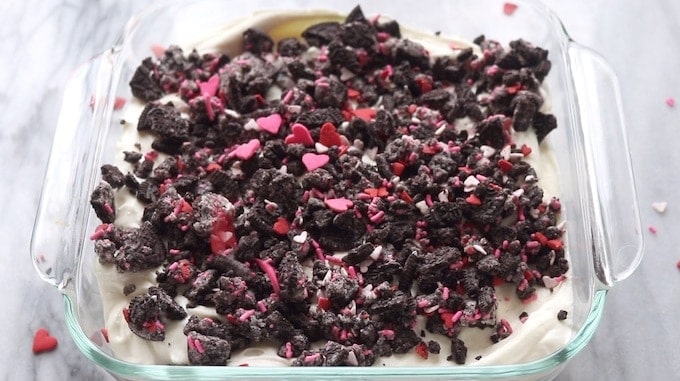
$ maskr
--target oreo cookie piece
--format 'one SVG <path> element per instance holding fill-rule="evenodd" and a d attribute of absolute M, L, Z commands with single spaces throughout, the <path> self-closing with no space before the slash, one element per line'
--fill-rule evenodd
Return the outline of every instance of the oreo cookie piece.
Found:
<path fill-rule="evenodd" d="M 209 336 L 193 331 L 187 334 L 187 341 L 189 365 L 223 366 L 226 365 L 230 357 L 232 348 L 230 342 L 224 339 L 214 336 Z"/>
<path fill-rule="evenodd" d="M 165 338 L 165 319 L 180 320 L 187 316 L 186 311 L 180 306 L 166 293 L 161 289 L 157 287 L 150 287 L 146 293 L 135 297 L 131 301 L 128 308 L 124 312 L 129 327 L 136 335 L 146 340 L 153 341 L 163 341 Z"/>
<path fill-rule="evenodd" d="M 125 182 L 125 175 L 115 166 L 106 164 L 101 167 L 101 171 L 102 179 L 112 186 L 114 188 L 119 188 L 123 186 Z"/>
<path fill-rule="evenodd" d="M 272 39 L 268 35 L 261 31 L 253 28 L 249 28 L 243 32 L 243 46 L 245 50 L 254 54 L 258 54 L 269 53 L 273 51 L 274 43 Z"/>
<path fill-rule="evenodd" d="M 105 223 L 113 223 L 116 217 L 114 196 L 114 192 L 110 184 L 104 181 L 102 181 L 93 191 L 90 197 L 90 203 L 99 219 Z"/>
<path fill-rule="evenodd" d="M 506 139 L 503 130 L 503 118 L 499 117 L 491 117 L 484 120 L 476 126 L 476 130 L 482 143 L 497 149 L 501 149 L 505 145 Z"/>
<path fill-rule="evenodd" d="M 364 20 L 359 19 L 355 22 L 349 22 L 342 25 L 339 36 L 341 41 L 347 46 L 355 48 L 361 48 L 367 51 L 371 51 L 376 44 L 375 31 L 371 25 Z"/>
<path fill-rule="evenodd" d="M 308 48 L 306 44 L 295 38 L 285 38 L 280 40 L 277 44 L 277 51 L 281 56 L 286 57 L 298 57 L 302 53 Z"/>
<path fill-rule="evenodd" d="M 416 42 L 407 39 L 403 39 L 398 41 L 394 48 L 393 57 L 396 62 L 401 62 L 406 61 L 413 67 L 417 67 L 423 70 L 429 69 L 430 65 L 429 56 L 423 46 Z"/>
<path fill-rule="evenodd" d="M 164 92 L 159 83 L 154 76 L 153 69 L 154 71 L 154 64 L 150 57 L 145 59 L 142 63 L 136 70 L 129 84 L 133 95 L 142 100 L 148 102 L 155 101 L 163 96 Z"/>
<path fill-rule="evenodd" d="M 140 115 L 137 127 L 138 131 L 149 131 L 163 138 L 181 141 L 188 139 L 189 135 L 189 124 L 187 120 L 183 118 L 178 110 L 174 108 L 171 104 L 161 105 L 154 103 L 148 103 Z"/>
<path fill-rule="evenodd" d="M 312 25 L 302 32 L 302 37 L 306 40 L 309 45 L 318 47 L 322 45 L 327 45 L 339 35 L 341 30 L 341 24 L 337 22 L 323 22 Z"/>
<path fill-rule="evenodd" d="M 149 222 L 144 222 L 139 228 L 123 231 L 121 235 L 121 239 L 122 243 L 116 257 L 116 265 L 119 271 L 124 272 L 128 271 L 135 272 L 156 267 L 162 264 L 167 255 L 167 251 L 163 242 L 158 236 Z"/>
<path fill-rule="evenodd" d="M 463 341 L 457 338 L 453 338 L 451 342 L 451 354 L 447 358 L 448 361 L 453 361 L 461 365 L 465 364 L 468 350 L 466 346 Z"/>

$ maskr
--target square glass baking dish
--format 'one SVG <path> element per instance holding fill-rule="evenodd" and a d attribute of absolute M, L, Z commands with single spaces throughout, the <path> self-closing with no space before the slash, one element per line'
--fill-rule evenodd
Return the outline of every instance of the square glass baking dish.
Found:
<path fill-rule="evenodd" d="M 397 2 L 384 0 L 365 2 L 335 1 L 313 6 L 346 14 L 358 2 L 366 15 L 385 14 L 409 28 L 472 40 L 482 34 L 506 45 L 511 40 L 522 38 L 549 51 L 553 67 L 545 81 L 559 128 L 551 133 L 543 144 L 549 144 L 554 152 L 561 178 L 560 197 L 568 224 L 566 242 L 571 258 L 571 274 L 574 286 L 573 333 L 567 345 L 547 357 L 528 363 L 499 366 L 457 366 L 430 368 L 322 368 L 205 367 L 131 364 L 112 357 L 101 332 L 104 322 L 100 297 L 92 268 L 96 258 L 89 236 L 98 222 L 89 205 L 89 194 L 99 180 L 99 166 L 111 160 L 117 138 L 115 127 L 122 115 L 114 109 L 115 98 L 132 98 L 127 82 L 141 60 L 151 54 L 150 47 L 156 44 L 166 46 L 181 40 L 180 30 L 208 31 L 259 10 L 305 10 L 310 6 L 304 1 L 223 1 L 200 0 L 158 3 L 131 18 L 115 45 L 80 68 L 68 83 L 52 147 L 32 239 L 32 260 L 40 276 L 63 294 L 66 321 L 73 339 L 86 357 L 118 378 L 134 380 L 174 380 L 295 379 L 299 380 L 374 379 L 551 379 L 589 342 L 597 327 L 604 309 L 607 291 L 634 271 L 642 258 L 643 242 L 617 79 L 608 65 L 600 56 L 571 40 L 558 18 L 538 1 L 514 1 L 518 7 L 511 16 L 503 12 L 503 1 L 492 0 L 466 1 L 419 0 L 416 13 Z"/>

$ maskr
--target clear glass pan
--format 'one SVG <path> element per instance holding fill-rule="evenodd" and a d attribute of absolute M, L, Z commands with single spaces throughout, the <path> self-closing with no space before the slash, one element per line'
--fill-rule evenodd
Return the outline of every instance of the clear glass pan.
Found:
<path fill-rule="evenodd" d="M 603 312 L 607 290 L 630 275 L 642 259 L 643 245 L 636 195 L 616 77 L 602 58 L 571 40 L 557 17 L 538 1 L 514 1 L 519 6 L 512 16 L 503 14 L 503 1 L 421 0 L 417 3 L 418 12 L 410 12 L 403 4 L 387 0 L 359 2 L 366 14 L 381 14 L 397 19 L 406 27 L 472 39 L 482 34 L 506 44 L 513 39 L 522 38 L 549 50 L 553 68 L 546 80 L 554 113 L 560 127 L 545 140 L 554 150 L 561 177 L 560 194 L 569 229 L 567 241 L 571 256 L 575 303 L 573 314 L 574 332 L 568 344 L 557 352 L 534 362 L 504 366 L 458 366 L 431 368 L 313 368 L 269 368 L 139 365 L 120 361 L 111 356 L 100 331 L 103 326 L 102 304 L 92 268 L 95 258 L 89 236 L 97 222 L 88 202 L 90 192 L 98 180 L 100 164 L 110 161 L 116 137 L 114 126 L 121 119 L 113 107 L 115 97 L 131 98 L 127 80 L 141 60 L 149 55 L 152 44 L 168 45 L 181 39 L 179 31 L 186 28 L 206 31 L 262 9 L 306 9 L 305 2 L 283 1 L 234 1 L 201 0 L 157 4 L 132 18 L 113 47 L 90 61 L 74 74 L 67 88 L 52 149 L 33 235 L 31 256 L 41 278 L 59 289 L 64 295 L 66 320 L 73 339 L 86 357 L 117 377 L 134 380 L 199 380 L 273 379 L 319 380 L 360 379 L 551 379 L 589 342 L 597 327 Z M 347 13 L 357 2 L 333 1 L 315 7 Z"/>

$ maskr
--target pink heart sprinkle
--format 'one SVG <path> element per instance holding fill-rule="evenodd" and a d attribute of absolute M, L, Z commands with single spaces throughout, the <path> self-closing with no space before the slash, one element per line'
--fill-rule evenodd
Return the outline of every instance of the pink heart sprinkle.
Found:
<path fill-rule="evenodd" d="M 160 58 L 165 54 L 166 48 L 162 45 L 157 44 L 153 44 L 151 47 L 151 49 L 156 58 Z"/>
<path fill-rule="evenodd" d="M 261 117 L 256 120 L 256 122 L 261 129 L 272 134 L 278 134 L 282 121 L 280 114 L 276 113 L 265 117 Z"/>
<path fill-rule="evenodd" d="M 219 76 L 216 74 L 209 78 L 207 82 L 198 82 L 198 85 L 203 96 L 215 96 L 217 92 L 219 85 Z"/>
<path fill-rule="evenodd" d="M 515 12 L 518 7 L 518 5 L 510 2 L 506 2 L 503 6 L 503 12 L 507 15 L 511 15 Z"/>
<path fill-rule="evenodd" d="M 291 128 L 292 134 L 287 136 L 285 139 L 285 144 L 302 144 L 309 147 L 314 145 L 314 140 L 313 140 L 309 131 L 303 124 L 295 123 Z"/>
<path fill-rule="evenodd" d="M 326 206 L 333 211 L 340 213 L 346 211 L 353 206 L 353 202 L 350 200 L 343 197 L 343 198 L 326 199 L 325 202 Z"/>
<path fill-rule="evenodd" d="M 235 157 L 242 160 L 247 160 L 253 157 L 256 152 L 257 152 L 261 145 L 259 139 L 253 139 L 248 142 L 249 143 L 241 144 L 228 155 L 231 159 L 231 157 Z"/>
<path fill-rule="evenodd" d="M 302 156 L 302 161 L 309 172 L 322 167 L 328 163 L 330 159 L 328 155 L 322 154 L 307 153 Z"/>

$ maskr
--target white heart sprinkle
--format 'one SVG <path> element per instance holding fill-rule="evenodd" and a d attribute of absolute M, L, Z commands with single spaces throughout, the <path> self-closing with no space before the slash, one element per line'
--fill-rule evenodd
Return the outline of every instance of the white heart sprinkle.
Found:
<path fill-rule="evenodd" d="M 318 154 L 319 153 L 327 153 L 329 150 L 329 148 L 320 143 L 315 143 L 315 148 Z"/>
<path fill-rule="evenodd" d="M 667 202 L 654 202 L 653 204 L 652 202 L 652 207 L 656 212 L 660 213 L 664 213 L 666 210 L 667 206 Z"/>
<path fill-rule="evenodd" d="M 246 130 L 252 130 L 256 131 L 259 130 L 259 127 L 257 123 L 254 119 L 251 118 L 248 122 L 245 123 L 243 127 L 245 131 Z"/>

